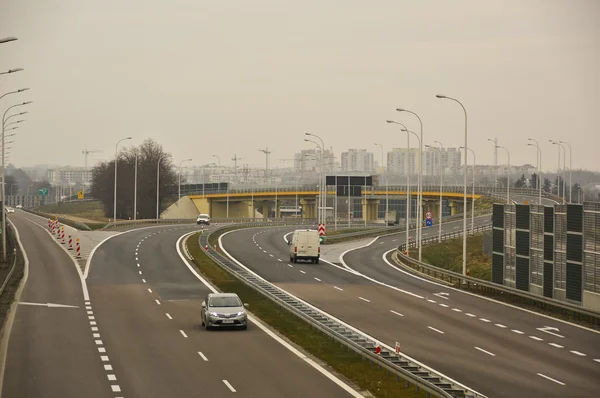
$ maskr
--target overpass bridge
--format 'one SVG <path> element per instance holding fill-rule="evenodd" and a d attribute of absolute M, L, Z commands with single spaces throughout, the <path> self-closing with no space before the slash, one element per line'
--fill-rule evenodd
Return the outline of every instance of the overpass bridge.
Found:
<path fill-rule="evenodd" d="M 290 207 L 299 208 L 302 219 L 315 219 L 317 214 L 317 206 L 320 193 L 315 185 L 297 187 L 257 187 L 237 189 L 213 190 L 209 192 L 191 192 L 178 203 L 172 206 L 189 209 L 193 212 L 209 214 L 213 218 L 256 218 L 256 210 L 265 218 L 278 218 L 284 215 L 298 216 L 298 212 L 289 211 Z M 325 206 L 333 210 L 332 214 L 342 219 L 351 218 L 373 221 L 385 218 L 385 204 L 387 199 L 390 212 L 394 211 L 401 216 L 405 216 L 407 199 L 410 198 L 412 206 L 412 217 L 416 218 L 417 201 L 418 191 L 412 187 L 409 193 L 406 186 L 389 186 L 388 188 L 377 186 L 365 186 L 360 189 L 360 197 L 355 190 L 352 195 L 348 195 L 350 190 L 343 186 L 338 186 L 337 191 L 334 186 L 328 189 Z M 450 216 L 463 212 L 463 186 L 444 186 L 442 208 L 440 212 L 439 199 L 440 195 L 439 186 L 423 186 L 423 213 L 432 212 L 434 218 Z M 493 195 L 502 201 L 506 194 L 490 187 L 476 187 L 474 191 L 470 186 L 467 191 L 467 197 L 469 202 L 482 196 Z M 527 196 L 537 197 L 537 191 L 529 189 L 513 189 L 511 193 Z M 169 218 L 169 209 L 163 213 L 163 218 Z M 281 207 L 288 208 L 282 214 Z"/>

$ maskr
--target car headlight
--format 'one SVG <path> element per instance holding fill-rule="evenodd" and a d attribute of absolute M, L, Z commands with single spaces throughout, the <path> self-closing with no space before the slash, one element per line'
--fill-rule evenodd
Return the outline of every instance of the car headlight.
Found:
<path fill-rule="evenodd" d="M 215 312 L 210 312 L 208 313 L 210 316 L 217 317 L 218 317 L 218 314 Z"/>
<path fill-rule="evenodd" d="M 236 316 L 238 317 L 243 315 L 247 315 L 246 314 L 243 310 L 242 312 L 238 312 Z"/>

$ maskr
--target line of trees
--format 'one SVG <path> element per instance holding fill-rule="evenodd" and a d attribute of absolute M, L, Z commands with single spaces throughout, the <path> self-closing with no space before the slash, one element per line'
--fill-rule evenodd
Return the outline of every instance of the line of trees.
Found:
<path fill-rule="evenodd" d="M 137 219 L 156 218 L 157 178 L 157 171 L 160 166 L 159 195 L 159 213 L 163 210 L 165 199 L 177 193 L 178 185 L 178 177 L 172 162 L 170 154 L 164 152 L 162 145 L 151 139 L 147 139 L 141 145 L 128 148 L 121 151 L 118 156 L 117 179 L 117 219 L 126 219 L 133 218 L 134 207 L 135 165 L 137 154 Z M 99 162 L 92 170 L 91 195 L 103 203 L 105 217 L 113 218 L 115 161 Z"/>

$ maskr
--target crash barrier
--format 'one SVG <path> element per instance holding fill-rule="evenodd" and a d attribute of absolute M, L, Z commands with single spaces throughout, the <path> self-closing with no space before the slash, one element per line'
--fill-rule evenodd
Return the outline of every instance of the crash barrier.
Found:
<path fill-rule="evenodd" d="M 444 398 L 457 397 L 478 397 L 474 392 L 447 379 L 435 371 L 424 366 L 396 351 L 394 347 L 387 347 L 369 336 L 351 327 L 310 305 L 296 298 L 260 277 L 252 273 L 223 255 L 209 244 L 210 235 L 224 230 L 228 226 L 223 226 L 212 231 L 208 234 L 200 234 L 199 243 L 209 257 L 225 270 L 245 284 L 288 311 L 308 323 L 313 327 L 371 362 L 387 370 L 389 374 L 395 374 L 398 380 L 402 379 L 409 385 L 413 385 L 426 392 L 427 396 L 431 395 Z M 263 223 L 255 226 L 270 225 Z M 246 225 L 250 227 L 255 225 Z"/>
<path fill-rule="evenodd" d="M 398 260 L 406 266 L 422 274 L 449 283 L 457 288 L 472 291 L 479 294 L 500 299 L 508 299 L 512 302 L 521 303 L 554 313 L 561 314 L 596 325 L 600 325 L 600 312 L 585 309 L 580 306 L 566 302 L 534 294 L 529 292 L 460 274 L 456 272 L 437 267 L 417 260 L 406 255 L 406 244 L 404 243 L 397 248 Z M 462 236 L 462 231 L 442 235 L 442 241 Z M 423 239 L 423 245 L 440 242 L 437 236 Z M 481 232 L 492 229 L 491 224 L 475 228 L 473 232 Z M 409 248 L 416 248 L 416 242 L 409 242 Z"/>

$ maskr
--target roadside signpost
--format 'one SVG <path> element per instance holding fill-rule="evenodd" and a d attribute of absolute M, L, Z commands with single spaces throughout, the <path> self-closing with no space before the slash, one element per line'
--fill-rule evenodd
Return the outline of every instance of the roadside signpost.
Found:
<path fill-rule="evenodd" d="M 426 212 L 426 226 L 429 227 L 433 225 L 432 223 L 432 219 L 433 215 L 432 212 L 428 212 L 430 211 Z"/>

